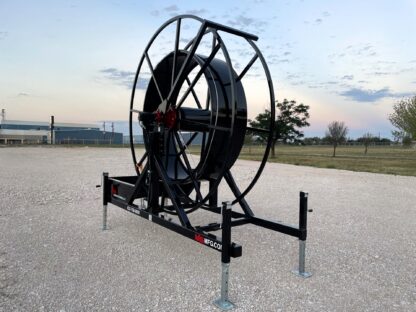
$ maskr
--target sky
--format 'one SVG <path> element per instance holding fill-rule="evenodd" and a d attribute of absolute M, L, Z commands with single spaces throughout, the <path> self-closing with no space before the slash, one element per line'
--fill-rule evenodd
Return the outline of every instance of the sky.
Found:
<path fill-rule="evenodd" d="M 256 43 L 264 56 L 271 73 L 276 100 L 281 101 L 285 98 L 310 105 L 310 126 L 304 130 L 306 136 L 323 136 L 328 124 L 335 120 L 344 121 L 348 127 L 350 137 L 358 137 L 366 132 L 390 138 L 392 127 L 388 119 L 394 104 L 399 100 L 416 94 L 416 0 L 320 1 L 316 0 L 270 1 L 264 0 L 212 1 L 79 1 L 75 0 L 61 1 L 0 0 L 0 108 L 6 109 L 6 119 L 46 121 L 54 114 L 56 122 L 98 123 L 116 121 L 116 131 L 124 131 L 128 115 L 132 84 L 139 60 L 150 38 L 167 19 L 180 14 L 192 14 L 251 33 L 260 38 Z M 260 91 L 264 78 L 256 74 L 258 63 L 244 85 L 251 118 L 266 107 L 263 100 L 264 90 Z M 237 71 L 245 65 L 246 48 L 234 39 L 220 32 L 230 42 L 227 46 Z M 160 37 L 158 54 L 170 53 L 172 36 Z M 189 27 L 187 36 L 196 31 Z M 157 64 L 157 54 L 151 63 Z"/>

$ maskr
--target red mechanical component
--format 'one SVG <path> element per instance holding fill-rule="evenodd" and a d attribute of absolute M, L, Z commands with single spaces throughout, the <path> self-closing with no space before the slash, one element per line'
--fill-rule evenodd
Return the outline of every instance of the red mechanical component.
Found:
<path fill-rule="evenodd" d="M 157 110 L 155 114 L 156 114 L 155 119 L 155 120 L 158 124 L 163 123 L 163 113 L 161 111 Z"/>
<path fill-rule="evenodd" d="M 175 108 L 170 107 L 166 113 L 164 115 L 161 111 L 157 110 L 155 114 L 155 120 L 158 124 L 162 124 L 163 123 L 166 127 L 170 128 L 174 128 L 176 124 L 177 114 L 177 112 Z"/>
<path fill-rule="evenodd" d="M 118 187 L 117 186 L 113 184 L 111 190 L 111 194 L 113 195 L 117 195 L 118 193 Z"/>
<path fill-rule="evenodd" d="M 164 117 L 165 117 L 164 120 L 166 127 L 170 128 L 174 128 L 174 127 L 176 123 L 177 116 L 177 112 L 175 108 L 170 107 L 166 113 Z"/>

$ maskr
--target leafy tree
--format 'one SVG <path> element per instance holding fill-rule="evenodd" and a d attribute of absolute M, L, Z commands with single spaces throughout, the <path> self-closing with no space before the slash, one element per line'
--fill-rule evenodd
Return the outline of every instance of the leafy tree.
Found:
<path fill-rule="evenodd" d="M 412 143 L 412 137 L 411 137 L 407 135 L 405 135 L 402 139 L 402 143 L 404 147 L 411 147 Z"/>
<path fill-rule="evenodd" d="M 416 96 L 410 97 L 412 98 L 403 99 L 396 103 L 393 107 L 393 113 L 389 115 L 389 119 L 392 124 L 399 130 L 397 131 L 393 131 L 393 135 L 397 138 L 405 139 L 405 137 L 409 137 L 416 140 Z"/>
<path fill-rule="evenodd" d="M 336 153 L 336 149 L 338 145 L 346 140 L 346 136 L 348 132 L 348 129 L 344 122 L 338 121 L 332 121 L 328 126 L 328 128 L 326 132 L 326 141 L 330 142 L 333 146 L 334 147 L 333 152 L 333 157 L 335 157 Z"/>
<path fill-rule="evenodd" d="M 276 101 L 276 118 L 272 141 L 272 157 L 275 157 L 275 145 L 278 140 L 280 140 L 286 143 L 293 142 L 298 142 L 305 135 L 299 129 L 310 125 L 308 121 L 309 115 L 309 106 L 302 103 L 298 104 L 295 100 L 288 101 L 286 98 L 281 102 Z M 268 129 L 271 118 L 271 113 L 268 109 L 264 111 L 266 112 L 258 114 L 253 121 L 250 121 L 250 126 L 256 128 Z M 266 141 L 267 135 L 263 134 L 258 134 Z"/>
<path fill-rule="evenodd" d="M 362 142 L 365 148 L 364 154 L 367 154 L 369 144 L 370 145 L 373 141 L 374 143 L 375 138 L 371 133 L 367 132 L 361 138 L 357 139 L 358 142 Z"/>

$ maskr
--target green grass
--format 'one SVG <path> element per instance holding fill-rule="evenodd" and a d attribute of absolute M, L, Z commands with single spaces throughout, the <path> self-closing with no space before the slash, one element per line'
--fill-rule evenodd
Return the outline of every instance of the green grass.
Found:
<path fill-rule="evenodd" d="M 280 145 L 276 147 L 276 154 L 275 158 L 269 158 L 269 161 L 283 163 L 323 168 L 340 169 L 355 171 L 361 171 L 379 173 L 416 176 L 416 149 L 412 148 L 405 148 L 396 146 L 376 147 L 369 147 L 367 154 L 365 155 L 363 146 L 341 146 L 337 148 L 336 157 L 332 157 L 332 146 L 292 146 Z M 239 157 L 243 159 L 261 160 L 261 149 L 254 147 L 246 147 L 245 145 Z"/>
<path fill-rule="evenodd" d="M 336 157 L 332 157 L 333 148 L 330 146 L 300 146 L 278 145 L 276 148 L 276 155 L 273 159 L 270 155 L 269 161 L 303 166 L 309 166 L 321 168 L 342 169 L 346 170 L 412 176 L 416 176 L 416 148 L 405 148 L 398 146 L 370 146 L 365 156 L 363 146 L 341 146 L 337 148 Z M 240 159 L 257 160 L 261 160 L 263 155 L 264 148 L 256 146 L 244 146 L 239 157 Z M 117 147 L 126 148 L 130 145 L 88 145 L 91 147 Z M 199 154 L 199 148 L 196 146 L 190 146 L 190 152 L 194 154 Z M 57 145 L 53 147 L 79 147 L 84 145 Z M 28 145 L 9 145 L 15 147 L 23 147 Z M 137 148 L 144 148 L 144 146 L 138 144 Z"/>

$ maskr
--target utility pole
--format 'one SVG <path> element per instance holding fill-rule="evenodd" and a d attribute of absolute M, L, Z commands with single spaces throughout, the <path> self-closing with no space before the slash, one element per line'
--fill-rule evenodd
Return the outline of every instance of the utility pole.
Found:
<path fill-rule="evenodd" d="M 111 140 L 110 143 L 113 143 L 114 135 L 114 122 L 112 122 L 111 125 L 112 132 L 111 136 Z"/>
<path fill-rule="evenodd" d="M 51 116 L 50 123 L 50 135 L 51 141 L 50 143 L 51 145 L 54 144 L 54 116 Z"/>

